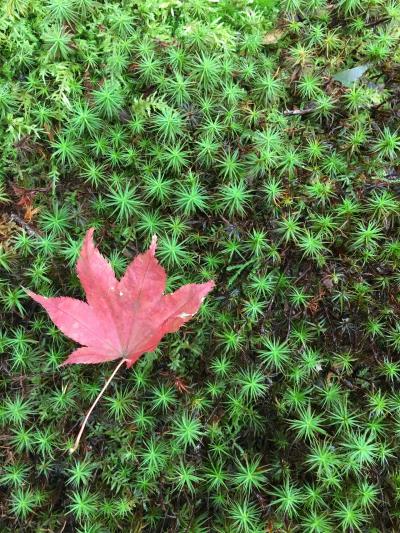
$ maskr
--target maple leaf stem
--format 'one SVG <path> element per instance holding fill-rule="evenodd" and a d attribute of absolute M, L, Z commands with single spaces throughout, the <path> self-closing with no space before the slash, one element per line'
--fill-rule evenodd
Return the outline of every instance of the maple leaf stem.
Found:
<path fill-rule="evenodd" d="M 108 378 L 99 394 L 97 396 L 87 413 L 82 423 L 78 434 L 75 441 L 74 446 L 69 449 L 70 454 L 74 453 L 77 449 L 84 430 L 92 412 L 100 399 L 118 371 L 122 365 L 125 361 L 125 359 L 122 359 L 114 370 L 110 377 Z"/>

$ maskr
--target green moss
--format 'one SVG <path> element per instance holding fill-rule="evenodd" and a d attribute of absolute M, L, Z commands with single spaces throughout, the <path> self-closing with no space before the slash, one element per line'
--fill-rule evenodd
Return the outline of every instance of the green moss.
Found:
<path fill-rule="evenodd" d="M 98 3 L 92 0 L 5 1 L 0 5 L 0 322 L 0 421 L 4 461 L 0 465 L 1 531 L 44 531 L 111 532 L 136 528 L 151 532 L 261 532 L 267 529 L 315 532 L 399 530 L 400 478 L 396 460 L 400 450 L 400 297 L 399 171 L 400 135 L 396 118 L 399 8 L 394 1 L 322 0 L 155 1 Z M 121 372 L 95 410 L 76 455 L 68 455 L 81 420 L 111 371 L 110 365 L 59 367 L 74 346 L 27 297 L 22 286 L 44 294 L 83 297 L 74 269 L 85 230 L 91 226 L 116 272 L 121 275 L 131 257 L 148 245 L 154 232 L 159 235 L 158 259 L 168 271 L 168 292 L 185 283 L 215 279 L 217 286 L 191 324 L 163 341 L 154 353 L 143 356 L 133 368 Z M 337 72 L 368 64 L 363 75 L 349 88 L 332 79 Z"/>

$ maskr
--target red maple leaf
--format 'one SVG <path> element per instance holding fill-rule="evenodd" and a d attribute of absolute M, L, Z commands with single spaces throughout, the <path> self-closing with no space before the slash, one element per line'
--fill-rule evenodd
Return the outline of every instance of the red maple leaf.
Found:
<path fill-rule="evenodd" d="M 68 297 L 46 297 L 28 291 L 29 295 L 37 302 L 43 306 L 56 326 L 67 336 L 83 346 L 74 351 L 63 364 L 80 363 L 98 363 L 122 358 L 128 368 L 143 354 L 154 350 L 165 334 L 176 331 L 196 313 L 205 297 L 214 288 L 214 281 L 209 281 L 202 284 L 187 284 L 170 294 L 164 294 L 166 282 L 166 273 L 155 257 L 156 243 L 155 235 L 148 251 L 137 256 L 128 267 L 121 281 L 117 280 L 111 266 L 94 245 L 92 228 L 86 234 L 77 266 L 77 273 L 86 295 L 87 302 Z"/>

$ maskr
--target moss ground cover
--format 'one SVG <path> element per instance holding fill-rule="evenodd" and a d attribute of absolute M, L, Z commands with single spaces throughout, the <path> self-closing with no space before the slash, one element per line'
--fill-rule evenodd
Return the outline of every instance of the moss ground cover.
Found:
<path fill-rule="evenodd" d="M 400 300 L 399 39 L 400 7 L 398 2 L 382 0 L 187 1 L 3 0 L 0 6 L 0 364 L 0 531 L 104 533 L 116 531 L 249 533 L 287 531 L 310 533 L 400 530 Z M 58 367 L 74 346 L 27 296 L 23 286 L 41 294 L 83 297 L 74 269 L 87 228 L 95 226 L 97 240 L 119 276 L 135 254 L 147 248 L 153 234 L 159 235 L 158 259 L 168 271 L 168 292 L 186 283 L 215 280 L 216 287 L 192 322 L 164 340 L 158 349 L 118 375 L 93 414 L 78 452 L 68 455 L 84 414 L 113 370 L 112 364 Z"/>

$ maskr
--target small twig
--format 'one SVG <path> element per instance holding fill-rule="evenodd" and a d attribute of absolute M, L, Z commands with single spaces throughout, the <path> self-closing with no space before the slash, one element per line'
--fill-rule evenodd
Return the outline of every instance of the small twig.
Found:
<path fill-rule="evenodd" d="M 10 216 L 10 220 L 14 222 L 18 225 L 25 229 L 30 236 L 39 237 L 40 237 L 40 234 L 30 226 L 20 217 L 17 214 L 13 213 Z"/>
<path fill-rule="evenodd" d="M 283 111 L 283 114 L 286 115 L 304 115 L 309 113 L 315 111 L 315 106 L 312 106 L 312 107 L 301 109 L 295 109 L 287 110 Z"/>
<path fill-rule="evenodd" d="M 296 283 L 297 283 L 304 277 L 308 274 L 312 267 L 311 266 L 311 265 L 307 267 L 305 271 L 301 273 L 299 277 L 296 279 Z"/>
<path fill-rule="evenodd" d="M 106 382 L 101 391 L 96 398 L 86 415 L 76 439 L 73 447 L 69 449 L 69 453 L 71 454 L 75 452 L 79 445 L 80 440 L 82 436 L 84 429 L 93 410 L 102 396 L 105 391 L 120 368 L 125 361 L 125 359 L 122 359 L 114 370 L 113 372 Z"/>
<path fill-rule="evenodd" d="M 331 367 L 330 369 L 330 373 L 331 372 L 337 376 L 337 377 L 343 381 L 343 383 L 351 389 L 354 390 L 355 388 L 359 388 L 352 384 L 349 380 L 345 378 L 336 371 L 337 370 Z"/>
<path fill-rule="evenodd" d="M 371 22 L 365 25 L 365 27 L 373 27 L 380 24 L 387 22 L 388 22 L 391 20 L 390 17 L 385 17 Z"/>

